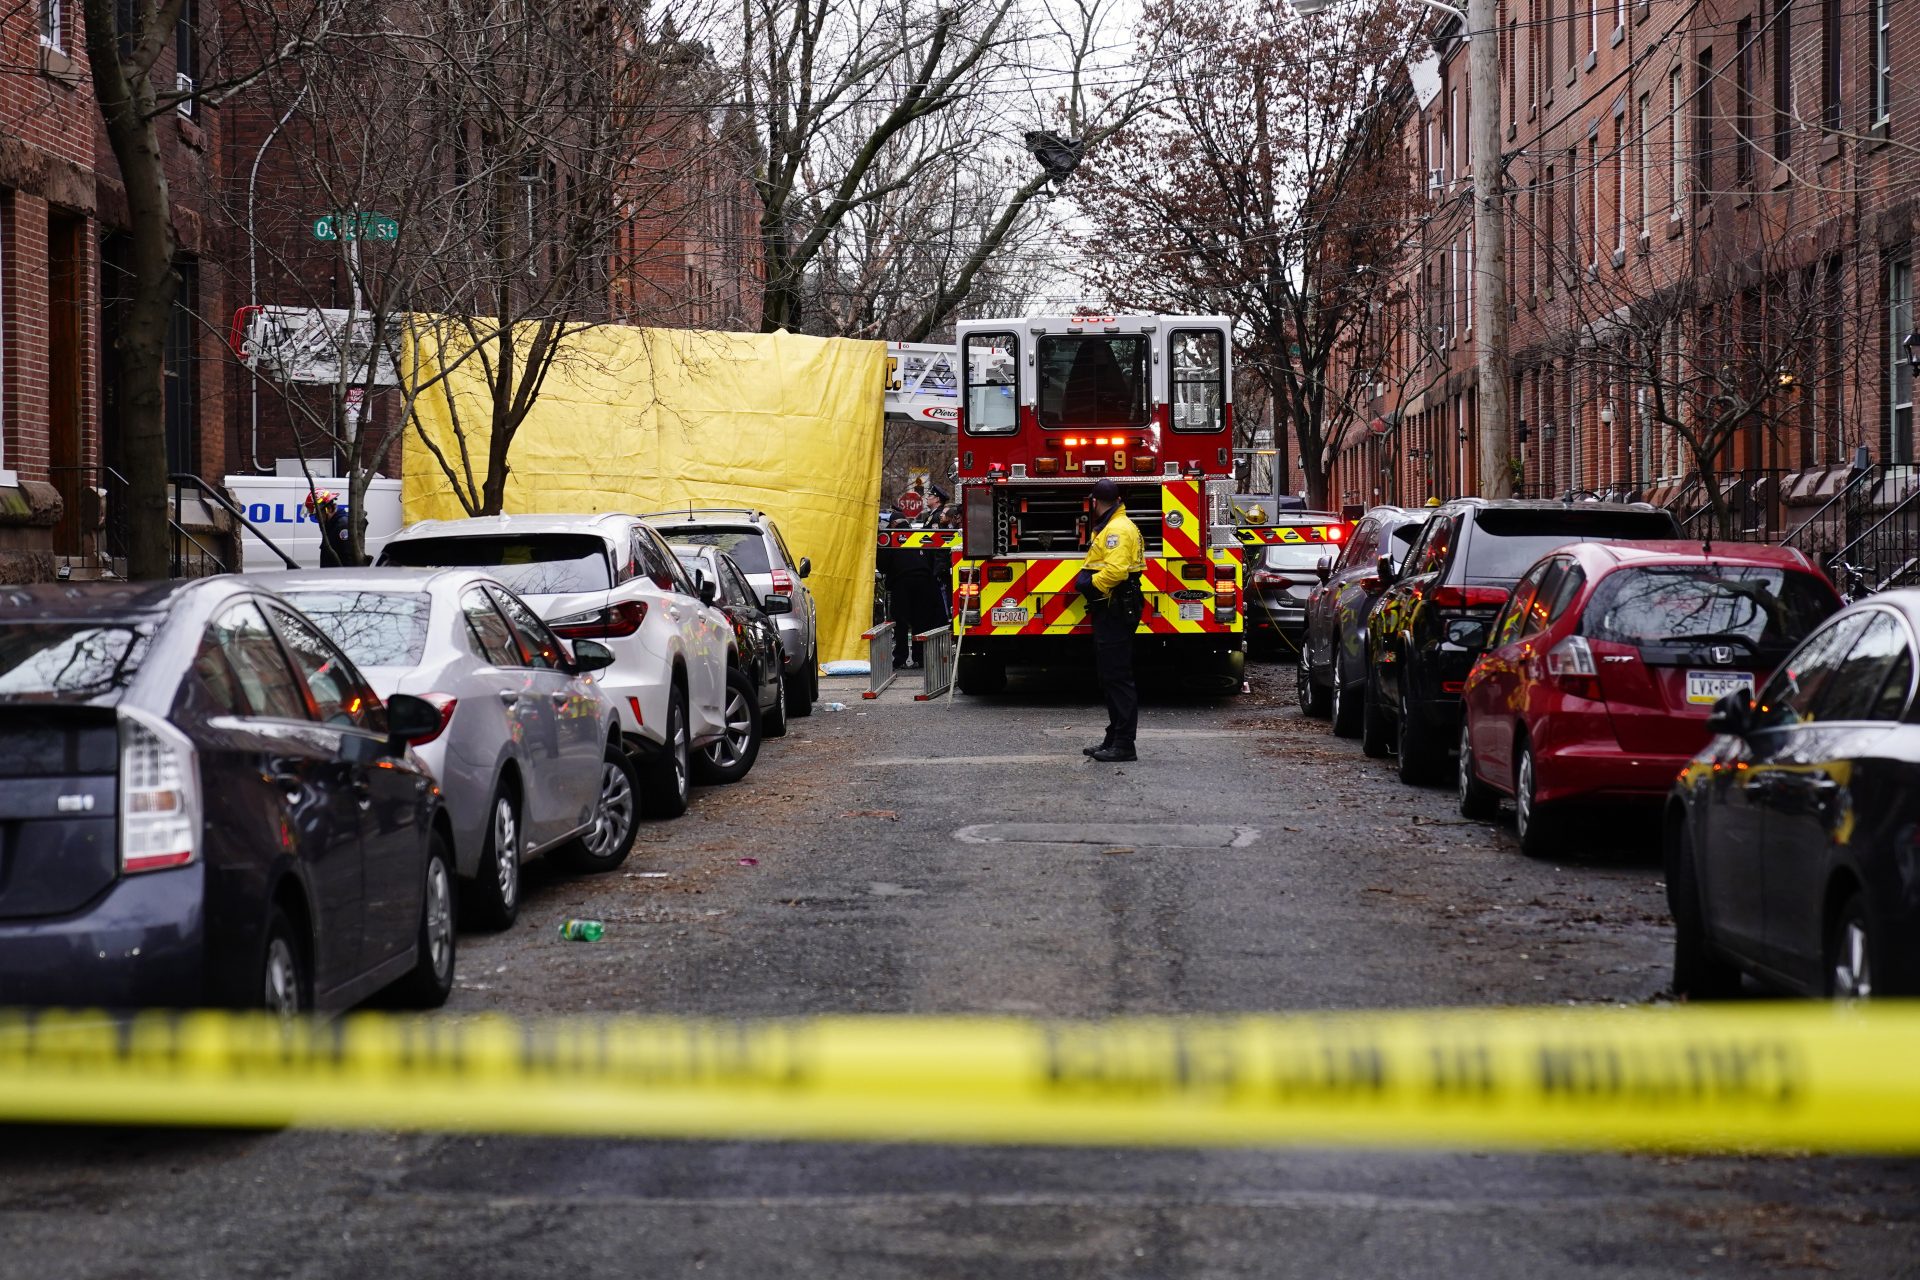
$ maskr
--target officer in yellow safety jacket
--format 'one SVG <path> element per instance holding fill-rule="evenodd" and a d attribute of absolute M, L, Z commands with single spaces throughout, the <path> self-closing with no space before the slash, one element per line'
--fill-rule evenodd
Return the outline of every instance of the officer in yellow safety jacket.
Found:
<path fill-rule="evenodd" d="M 1087 602 L 1095 639 L 1096 673 L 1110 714 L 1106 735 L 1099 747 L 1083 748 L 1084 753 L 1103 763 L 1135 760 L 1138 702 L 1132 666 L 1134 636 L 1145 605 L 1140 583 L 1145 567 L 1142 537 L 1120 502 L 1118 488 L 1111 479 L 1101 478 L 1091 489 L 1091 531 L 1088 557 L 1074 582 Z"/>

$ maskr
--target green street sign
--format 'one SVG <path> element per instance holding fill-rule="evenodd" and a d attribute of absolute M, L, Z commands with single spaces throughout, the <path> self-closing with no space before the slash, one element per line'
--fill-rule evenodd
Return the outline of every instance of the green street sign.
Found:
<path fill-rule="evenodd" d="M 355 211 L 319 216 L 313 220 L 311 229 L 315 238 L 322 241 L 365 240 L 392 242 L 398 239 L 400 222 L 390 216 L 368 212 Z"/>

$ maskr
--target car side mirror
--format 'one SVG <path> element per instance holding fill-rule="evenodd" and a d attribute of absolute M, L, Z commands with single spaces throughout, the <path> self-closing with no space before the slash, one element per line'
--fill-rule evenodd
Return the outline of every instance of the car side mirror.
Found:
<path fill-rule="evenodd" d="M 1315 573 L 1321 583 L 1326 583 L 1331 576 L 1332 562 L 1331 557 L 1321 557 L 1316 564 Z"/>
<path fill-rule="evenodd" d="M 710 606 L 714 604 L 717 598 L 717 584 L 707 579 L 703 576 L 698 576 L 697 581 L 699 597 L 704 605 Z"/>
<path fill-rule="evenodd" d="M 761 602 L 762 611 L 769 615 L 790 614 L 794 611 L 791 597 L 783 595 L 768 595 Z"/>
<path fill-rule="evenodd" d="M 572 642 L 574 669 L 582 674 L 604 669 L 614 664 L 615 656 L 607 646 L 597 641 L 583 638 Z"/>
<path fill-rule="evenodd" d="M 1384 586 L 1393 582 L 1396 577 L 1396 571 L 1391 557 L 1387 555 L 1380 555 L 1376 563 L 1376 574 L 1380 583 Z"/>
<path fill-rule="evenodd" d="M 802 579 L 806 579 L 810 576 L 811 568 L 811 563 L 810 558 L 804 556 L 800 559 L 797 569 L 797 576 Z"/>
<path fill-rule="evenodd" d="M 440 710 L 425 699 L 402 693 L 395 693 L 386 702 L 388 743 L 392 755 L 402 755 L 410 743 L 428 739 L 439 733 L 442 727 Z"/>
<path fill-rule="evenodd" d="M 1489 631 L 1488 625 L 1485 621 L 1474 619 L 1456 619 L 1448 623 L 1446 635 L 1448 643 L 1462 648 L 1478 650 L 1486 647 Z"/>
<path fill-rule="evenodd" d="M 1720 735 L 1745 736 L 1753 728 L 1752 697 L 1750 690 L 1737 689 L 1722 696 L 1713 704 L 1706 721 L 1706 727 L 1711 734 Z"/>

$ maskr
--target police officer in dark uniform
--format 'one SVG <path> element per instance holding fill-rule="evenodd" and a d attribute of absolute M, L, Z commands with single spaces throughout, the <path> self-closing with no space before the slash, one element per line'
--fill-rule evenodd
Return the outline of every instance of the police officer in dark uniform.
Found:
<path fill-rule="evenodd" d="M 1145 566 L 1142 536 L 1127 514 L 1114 481 L 1103 477 L 1091 488 L 1091 531 L 1087 560 L 1074 582 L 1087 603 L 1093 626 L 1097 676 L 1110 714 L 1106 735 L 1099 747 L 1083 748 L 1084 753 L 1101 763 L 1134 761 L 1139 704 L 1132 666 L 1134 637 L 1144 609 L 1144 598 L 1140 583 Z"/>

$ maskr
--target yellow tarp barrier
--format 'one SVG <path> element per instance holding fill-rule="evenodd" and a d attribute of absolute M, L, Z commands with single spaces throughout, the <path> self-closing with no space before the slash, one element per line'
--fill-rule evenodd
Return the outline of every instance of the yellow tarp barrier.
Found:
<path fill-rule="evenodd" d="M 866 656 L 860 636 L 870 623 L 884 407 L 885 351 L 881 343 L 776 334 L 748 334 L 601 326 L 572 335 L 513 443 L 504 506 L 508 514 L 645 512 L 677 507 L 747 506 L 772 515 L 794 556 L 811 558 L 822 661 Z M 456 407 L 477 484 L 484 475 L 489 415 L 481 362 L 468 359 L 417 400 L 421 429 L 458 465 L 459 451 L 453 424 Z M 415 431 L 406 435 L 402 495 L 405 521 L 465 515 L 439 464 Z M 439 373 L 443 356 L 425 325 L 415 365 L 423 380 Z"/>

